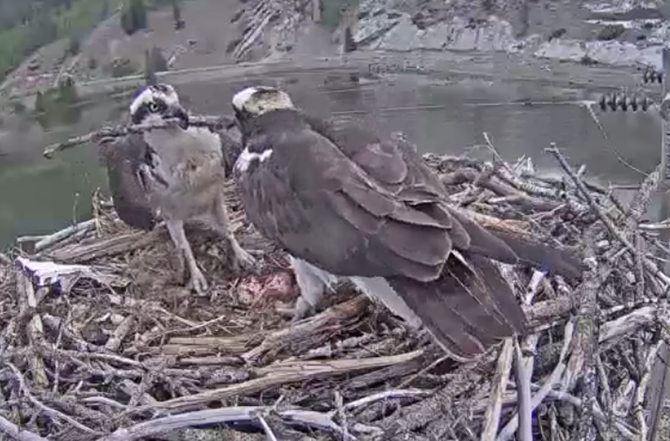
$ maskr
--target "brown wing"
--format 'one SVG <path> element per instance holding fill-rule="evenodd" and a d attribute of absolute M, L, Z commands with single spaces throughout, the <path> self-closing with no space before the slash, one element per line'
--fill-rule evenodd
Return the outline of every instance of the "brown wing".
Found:
<path fill-rule="evenodd" d="M 341 130 L 314 119 L 307 119 L 309 124 L 286 130 L 275 130 L 251 139 L 250 151 L 274 150 L 270 158 L 246 173 L 248 193 L 256 193 L 245 203 L 251 220 L 265 235 L 278 241 L 290 252 L 335 274 L 367 276 L 385 276 L 402 275 L 420 281 L 434 280 L 439 276 L 453 246 L 463 249 L 471 246 L 471 237 L 488 242 L 485 247 L 494 251 L 500 259 L 516 263 L 516 256 L 504 243 L 479 228 L 473 236 L 454 220 L 449 207 L 444 204 L 445 195 L 438 180 L 423 164 L 414 150 L 377 137 L 366 130 L 351 126 Z M 284 120 L 281 125 L 287 126 L 289 121 Z"/>
<path fill-rule="evenodd" d="M 449 233 L 455 249 L 470 250 L 481 253 L 493 259 L 512 264 L 517 262 L 518 257 L 506 243 L 459 212 L 446 204 L 447 196 L 439 179 L 425 164 L 413 146 L 402 138 L 390 139 L 382 139 L 368 128 L 356 123 L 338 124 L 312 117 L 305 116 L 311 128 L 337 145 L 346 156 L 363 169 L 366 174 L 392 194 L 395 200 L 410 207 L 425 212 L 430 216 L 449 225 Z"/>
<path fill-rule="evenodd" d="M 270 132 L 254 139 L 245 147 L 257 152 L 273 149 L 268 161 L 252 163 L 240 181 L 249 218 L 263 235 L 278 242 L 290 253 L 334 274 L 345 276 L 384 277 L 446 349 L 457 356 L 473 355 L 499 338 L 524 329 L 524 316 L 513 293 L 490 262 L 481 269 L 448 260 L 452 247 L 464 248 L 480 246 L 511 262 L 516 262 L 516 256 L 504 243 L 474 223 L 461 224 L 444 202 L 445 196 L 439 182 L 422 163 L 413 149 L 373 137 L 364 130 L 329 131 L 317 122 L 301 129 Z"/>
<path fill-rule="evenodd" d="M 435 214 L 433 206 L 437 205 L 442 210 L 446 210 L 454 220 L 450 232 L 454 248 L 468 251 L 506 263 L 512 264 L 520 262 L 555 272 L 569 278 L 579 277 L 584 269 L 581 260 L 572 250 L 552 246 L 542 243 L 532 235 L 513 232 L 498 228 L 495 224 L 481 225 L 473 220 L 466 210 L 459 210 L 442 204 L 447 198 L 437 176 L 429 169 L 411 144 L 400 137 L 393 140 L 381 141 L 377 135 L 359 123 L 340 124 L 304 115 L 311 128 L 331 140 L 352 160 L 362 167 L 369 176 L 385 184 L 385 188 L 394 190 L 397 199 L 414 206 L 419 205 L 426 209 L 430 204 L 430 210 Z M 398 184 L 399 177 L 405 178 Z"/>
<path fill-rule="evenodd" d="M 156 224 L 154 213 L 149 203 L 146 186 L 140 178 L 139 167 L 145 158 L 147 146 L 140 135 L 132 134 L 125 137 L 120 137 L 113 140 L 105 140 L 100 142 L 100 150 L 101 158 L 106 165 L 110 190 L 116 212 L 125 223 L 135 228 L 146 230 L 151 230 Z"/>

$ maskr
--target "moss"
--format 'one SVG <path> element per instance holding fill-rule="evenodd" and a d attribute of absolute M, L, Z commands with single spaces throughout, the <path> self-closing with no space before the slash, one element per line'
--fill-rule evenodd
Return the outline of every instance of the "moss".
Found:
<path fill-rule="evenodd" d="M 619 24 L 613 25 L 607 25 L 602 28 L 596 35 L 596 39 L 602 41 L 606 41 L 613 40 L 623 35 L 626 30 L 624 26 Z"/>

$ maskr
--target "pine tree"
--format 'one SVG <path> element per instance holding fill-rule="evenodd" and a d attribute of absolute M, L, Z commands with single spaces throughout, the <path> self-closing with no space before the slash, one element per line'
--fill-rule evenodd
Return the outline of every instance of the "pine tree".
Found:
<path fill-rule="evenodd" d="M 81 46 L 81 44 L 79 38 L 75 36 L 71 36 L 69 40 L 69 44 L 68 51 L 72 56 L 76 55 L 80 52 Z"/>
<path fill-rule="evenodd" d="M 155 46 L 151 50 L 151 61 L 154 72 L 162 72 L 168 70 L 168 65 L 167 61 L 163 55 L 161 49 Z"/>
<path fill-rule="evenodd" d="M 45 98 L 42 92 L 38 91 L 36 94 L 34 106 L 34 111 L 37 113 L 42 113 L 46 112 L 46 107 Z"/>
<path fill-rule="evenodd" d="M 137 30 L 141 29 L 145 29 L 147 26 L 147 11 L 146 6 L 143 0 L 131 0 L 131 9 L 133 17 L 133 21 Z"/>
<path fill-rule="evenodd" d="M 126 34 L 131 35 L 139 30 L 147 27 L 147 10 L 143 0 L 130 0 L 124 7 L 121 16 L 121 26 Z"/>
<path fill-rule="evenodd" d="M 144 74 L 146 85 L 153 85 L 157 84 L 156 72 L 151 54 L 148 50 L 145 50 L 145 74 Z"/>
<path fill-rule="evenodd" d="M 179 0 L 172 0 L 173 16 L 175 29 L 178 30 L 182 29 L 185 27 L 185 23 L 181 15 L 181 8 L 179 4 Z"/>

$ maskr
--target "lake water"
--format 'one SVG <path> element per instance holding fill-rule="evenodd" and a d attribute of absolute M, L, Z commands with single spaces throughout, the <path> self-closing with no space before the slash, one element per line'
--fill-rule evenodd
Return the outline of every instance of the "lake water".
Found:
<path fill-rule="evenodd" d="M 380 82 L 363 82 L 357 87 L 345 81 L 320 78 L 304 74 L 292 78 L 267 80 L 270 84 L 280 82 L 289 90 L 299 106 L 323 115 L 333 113 L 346 118 L 372 117 L 385 129 L 403 131 L 424 152 L 462 154 L 471 146 L 484 143 L 483 132 L 488 132 L 501 156 L 512 161 L 523 155 L 531 156 L 537 169 L 545 173 L 558 172 L 555 160 L 543 151 L 553 140 L 566 152 L 574 165 L 587 164 L 587 175 L 603 183 L 637 183 L 644 177 L 621 162 L 614 153 L 637 169 L 649 173 L 660 159 L 661 126 L 659 117 L 652 112 L 596 112 L 607 132 L 608 141 L 584 108 L 566 102 L 597 98 L 597 90 L 574 90 L 541 86 L 531 83 L 495 83 L 480 81 L 437 83 L 410 76 L 400 76 Z M 95 146 L 83 145 L 59 154 L 52 160 L 43 159 L 41 153 L 45 146 L 94 129 L 106 122 L 113 122 L 126 115 L 129 97 L 114 100 L 110 98 L 82 107 L 79 115 L 74 115 L 68 124 L 46 128 L 27 117 L 6 118 L 0 128 L 0 246 L 11 244 L 17 235 L 46 234 L 89 216 L 91 195 L 99 187 L 106 192 L 106 175 L 99 163 Z M 202 83 L 179 86 L 178 90 L 184 101 L 195 113 L 229 113 L 232 93 L 249 84 L 242 82 Z M 523 105 L 524 100 L 535 104 Z"/>

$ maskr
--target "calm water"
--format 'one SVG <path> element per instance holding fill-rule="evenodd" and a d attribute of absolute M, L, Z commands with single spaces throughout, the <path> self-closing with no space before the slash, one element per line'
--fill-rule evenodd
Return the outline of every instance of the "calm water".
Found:
<path fill-rule="evenodd" d="M 556 163 L 543 151 L 552 140 L 567 152 L 573 164 L 587 164 L 587 174 L 602 182 L 632 183 L 641 180 L 641 175 L 622 164 L 613 153 L 613 149 L 633 166 L 647 172 L 653 169 L 659 160 L 661 132 L 659 118 L 651 113 L 604 113 L 597 110 L 609 138 L 608 142 L 584 108 L 575 105 L 541 104 L 526 106 L 513 102 L 526 99 L 536 102 L 593 99 L 595 91 L 548 88 L 526 83 L 495 84 L 481 81 L 455 84 L 435 84 L 409 77 L 399 77 L 383 83 L 368 83 L 355 87 L 305 75 L 283 84 L 292 94 L 297 105 L 323 115 L 334 113 L 347 118 L 371 117 L 384 128 L 403 131 L 425 152 L 462 153 L 470 146 L 484 143 L 482 132 L 488 132 L 503 158 L 514 160 L 523 155 L 532 157 L 537 170 L 547 173 L 557 172 Z M 44 146 L 94 129 L 102 124 L 126 116 L 127 99 L 110 99 L 82 108 L 77 122 L 46 128 L 26 117 L 7 118 L 0 128 L 0 246 L 9 245 L 17 235 L 48 233 L 89 215 L 91 194 L 99 187 L 106 192 L 106 174 L 99 164 L 95 146 L 85 145 L 60 154 L 53 160 L 42 159 L 41 153 Z M 228 113 L 230 98 L 234 92 L 247 84 L 243 82 L 219 84 L 210 82 L 178 87 L 183 99 L 196 113 Z"/>

